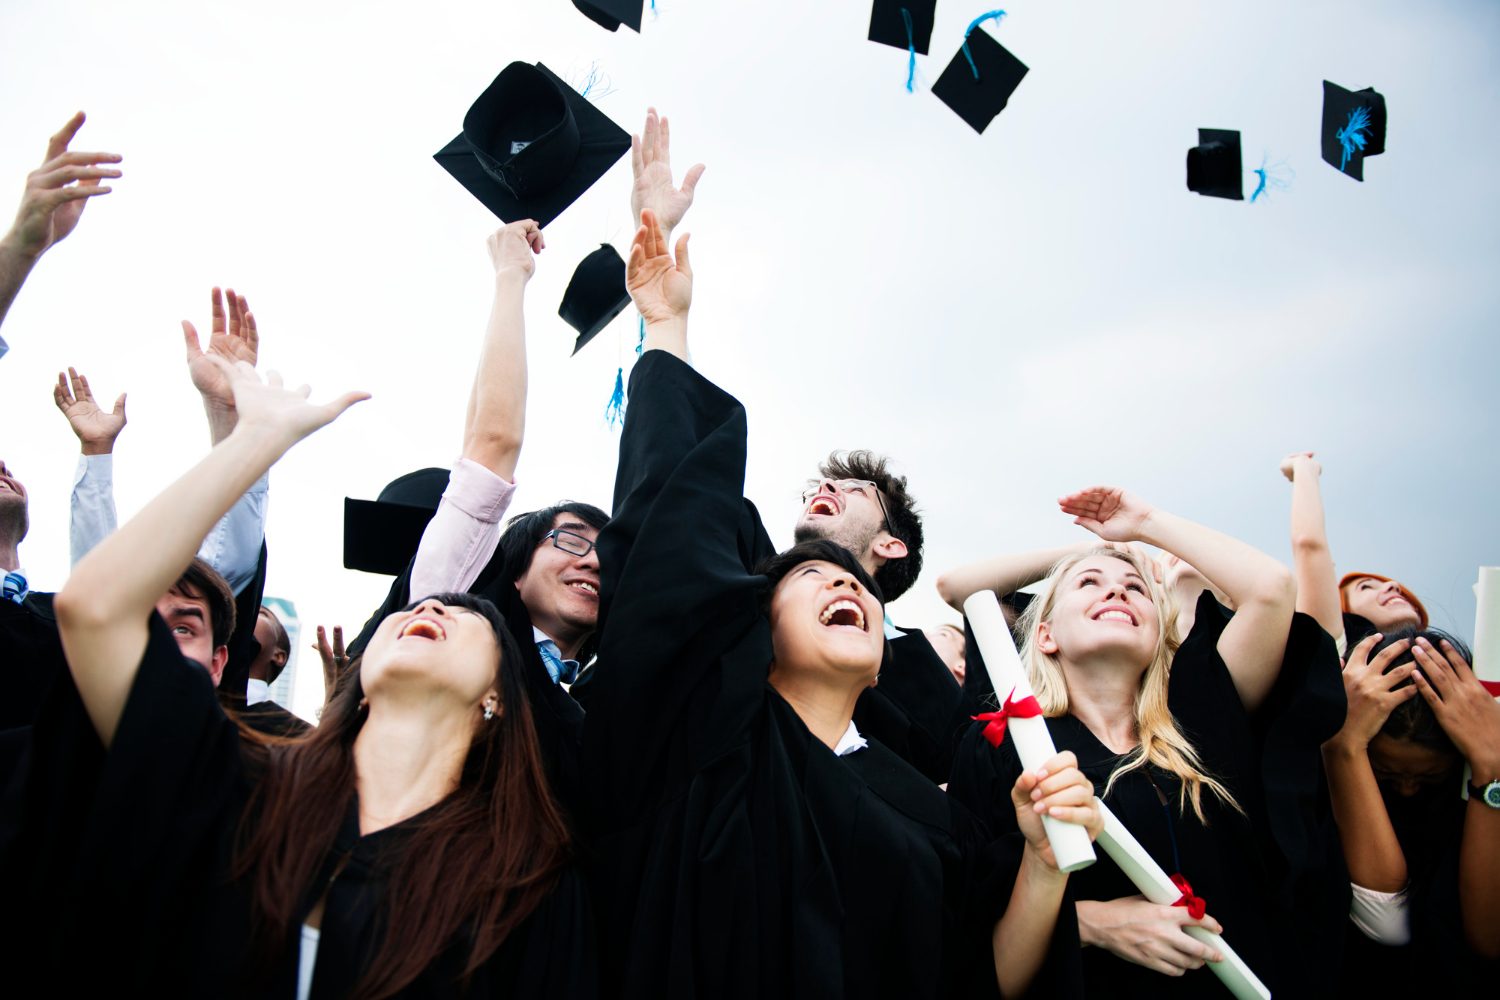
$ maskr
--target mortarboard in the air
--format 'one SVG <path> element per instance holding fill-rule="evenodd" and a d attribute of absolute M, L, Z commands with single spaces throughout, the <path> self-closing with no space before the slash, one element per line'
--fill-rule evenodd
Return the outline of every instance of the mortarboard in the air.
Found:
<path fill-rule="evenodd" d="M 1385 151 L 1386 110 L 1383 96 L 1370 87 L 1360 91 L 1350 91 L 1325 80 L 1321 128 L 1321 153 L 1324 161 L 1357 180 L 1363 181 L 1362 165 L 1364 158 L 1380 154 Z"/>
<path fill-rule="evenodd" d="M 434 159 L 498 217 L 507 222 L 530 218 L 545 227 L 589 188 L 630 148 L 630 136 L 597 108 L 541 64 L 514 62 L 506 67 L 471 106 L 464 118 L 463 132 L 435 154 Z"/>
<path fill-rule="evenodd" d="M 579 332 L 572 354 L 576 354 L 630 304 L 631 299 L 625 283 L 625 263 L 611 244 L 605 243 L 590 254 L 578 265 L 565 291 L 558 315 Z"/>
<path fill-rule="evenodd" d="M 1198 145 L 1187 152 L 1187 186 L 1190 191 L 1209 196 L 1243 201 L 1243 174 L 1239 131 L 1199 128 Z"/>
<path fill-rule="evenodd" d="M 398 477 L 383 488 L 374 502 L 346 497 L 344 508 L 344 566 L 348 569 L 398 576 L 417 552 L 423 532 L 435 513 L 449 479 L 449 470 L 427 467 Z"/>
<path fill-rule="evenodd" d="M 925 55 L 929 52 L 930 39 L 934 24 L 936 0 L 874 0 L 869 28 L 868 40 L 905 50 L 912 49 L 917 53 Z"/>
<path fill-rule="evenodd" d="M 982 20 L 1002 15 L 1004 11 L 993 11 L 971 23 L 962 46 L 932 87 L 932 93 L 951 108 L 976 131 L 982 133 L 996 115 L 1006 107 L 1008 100 L 1028 71 L 1028 67 L 978 26 Z"/>
<path fill-rule="evenodd" d="M 612 32 L 617 30 L 622 23 L 639 34 L 641 26 L 644 0 L 573 0 L 574 6 L 592 21 Z"/>

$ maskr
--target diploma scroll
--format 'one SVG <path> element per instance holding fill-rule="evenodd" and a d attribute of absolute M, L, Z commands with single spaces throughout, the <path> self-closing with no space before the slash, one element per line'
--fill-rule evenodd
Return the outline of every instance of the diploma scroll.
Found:
<path fill-rule="evenodd" d="M 996 596 L 990 591 L 982 591 L 969 597 L 964 603 L 964 610 L 981 652 L 994 689 L 1002 701 L 1010 697 L 1020 701 L 1033 693 Z M 1083 826 L 1043 816 L 1044 827 L 1061 872 L 1072 872 L 1093 864 L 1097 859 L 1087 831 Z M 1006 722 L 1022 765 L 1028 769 L 1038 768 L 1057 753 L 1044 719 L 1012 717 Z"/>
<path fill-rule="evenodd" d="M 1481 680 L 1494 682 L 1500 680 L 1500 567 L 1481 567 L 1474 589 L 1477 607 L 1474 633 L 1473 668 L 1476 676 Z"/>
<path fill-rule="evenodd" d="M 1183 896 L 1182 891 L 1150 856 L 1118 818 L 1100 801 L 1099 806 L 1106 821 L 1097 842 L 1149 901 L 1171 906 Z M 1225 985 L 1237 1000 L 1269 1000 L 1271 993 L 1221 936 L 1200 927 L 1188 926 L 1182 929 L 1191 937 L 1218 950 L 1224 957 L 1222 962 L 1208 963 L 1208 967 Z"/>

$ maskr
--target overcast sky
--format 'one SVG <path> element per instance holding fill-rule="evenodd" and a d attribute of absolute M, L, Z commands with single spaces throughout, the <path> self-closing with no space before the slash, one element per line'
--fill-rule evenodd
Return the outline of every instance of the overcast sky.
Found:
<path fill-rule="evenodd" d="M 1005 111 L 979 136 L 928 92 L 981 8 L 942 0 L 915 94 L 905 93 L 905 53 L 867 42 L 864 0 L 747 6 L 714 0 L 660 0 L 640 32 L 605 33 L 565 1 L 438 3 L 131 3 L 7 0 L 0 8 L 0 198 L 17 198 L 49 135 L 80 107 L 90 116 L 74 148 L 121 151 L 125 175 L 37 269 L 7 318 L 0 384 L 7 417 L 0 453 L 31 491 L 33 528 L 21 555 L 38 588 L 56 589 L 67 577 L 67 509 L 77 443 L 50 400 L 56 371 L 75 364 L 104 398 L 128 390 L 130 422 L 116 450 L 117 499 L 123 520 L 202 455 L 208 435 L 183 363 L 179 319 L 206 324 L 209 287 L 229 284 L 248 296 L 263 334 L 263 363 L 324 398 L 357 387 L 376 397 L 295 450 L 272 474 L 269 592 L 295 601 L 305 622 L 360 626 L 389 581 L 341 569 L 343 497 L 372 498 L 399 473 L 453 461 L 492 286 L 484 238 L 500 223 L 431 160 L 488 82 L 511 60 L 537 61 L 579 83 L 596 62 L 610 89 L 595 104 L 630 131 L 653 103 L 672 118 L 675 165 L 709 164 L 690 215 L 696 283 L 691 343 L 697 367 L 747 403 L 751 429 L 748 487 L 777 543 L 788 543 L 803 480 L 832 447 L 871 447 L 897 458 L 927 514 L 926 570 L 892 615 L 906 626 L 954 620 L 931 586 L 941 569 L 989 553 L 1081 539 L 1054 499 L 1086 484 L 1113 483 L 1288 559 L 1288 488 L 1276 466 L 1290 450 L 1318 450 L 1337 565 L 1397 575 L 1425 600 L 1437 625 L 1472 634 L 1476 566 L 1500 563 L 1496 456 L 1499 281 L 1500 5 L 1490 2 L 1017 2 L 992 34 L 1031 68 Z M 609 506 L 618 436 L 602 419 L 617 364 L 633 359 L 634 317 L 629 311 L 577 357 L 556 308 L 574 265 L 602 241 L 626 248 L 631 234 L 628 157 L 551 226 L 527 303 L 532 396 L 514 511 L 570 497 Z M 1323 79 L 1386 95 L 1389 151 L 1366 162 L 1363 185 L 1320 162 L 1318 136 Z M 1201 126 L 1242 131 L 1249 195 L 1262 155 L 1289 168 L 1290 187 L 1252 205 L 1187 193 L 1183 158 Z M 310 661 L 294 707 L 307 714 L 321 696 Z"/>

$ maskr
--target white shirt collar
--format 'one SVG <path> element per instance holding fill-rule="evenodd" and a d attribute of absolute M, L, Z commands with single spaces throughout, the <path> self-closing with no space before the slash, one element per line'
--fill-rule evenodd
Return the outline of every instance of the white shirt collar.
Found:
<path fill-rule="evenodd" d="M 834 748 L 835 756 L 845 756 L 867 747 L 869 742 L 861 736 L 852 719 L 846 730 Z"/>
<path fill-rule="evenodd" d="M 270 700 L 269 683 L 261 679 L 251 678 L 247 680 L 246 697 L 246 707 Z"/>
<path fill-rule="evenodd" d="M 884 635 L 887 640 L 891 640 L 901 637 L 906 634 L 895 626 L 888 614 L 884 618 Z"/>

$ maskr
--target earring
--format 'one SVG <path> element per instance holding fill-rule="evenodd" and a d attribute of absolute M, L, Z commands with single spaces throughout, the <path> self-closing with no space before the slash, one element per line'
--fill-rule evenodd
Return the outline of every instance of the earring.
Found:
<path fill-rule="evenodd" d="M 369 704 L 368 697 L 363 697 L 358 704 L 358 709 L 362 711 L 367 709 Z"/>
<path fill-rule="evenodd" d="M 493 707 L 486 703 L 483 710 L 483 717 L 485 721 L 489 721 L 493 719 L 495 714 Z"/>

